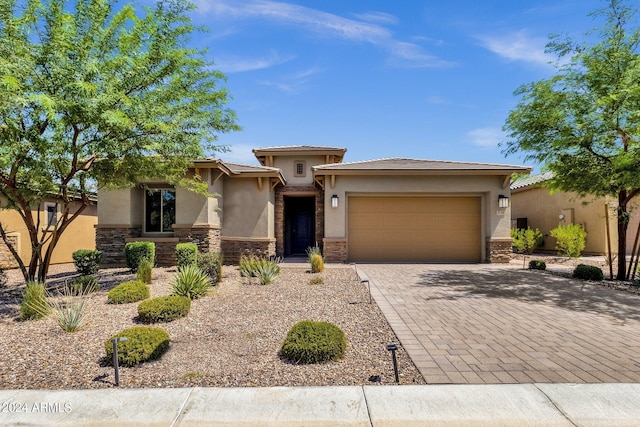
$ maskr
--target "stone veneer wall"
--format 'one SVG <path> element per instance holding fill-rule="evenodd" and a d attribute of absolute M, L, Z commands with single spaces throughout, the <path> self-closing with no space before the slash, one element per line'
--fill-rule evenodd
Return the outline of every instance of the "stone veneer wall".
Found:
<path fill-rule="evenodd" d="M 179 242 L 192 242 L 197 244 L 200 252 L 221 252 L 221 232 L 220 228 L 207 225 L 197 225 L 192 227 L 188 226 L 174 226 L 174 236 L 178 238 Z"/>
<path fill-rule="evenodd" d="M 0 268 L 6 269 L 18 267 L 18 264 L 13 255 L 6 244 L 0 238 Z M 7 238 L 15 250 L 19 251 L 19 234 L 15 233 L 7 233 Z"/>
<path fill-rule="evenodd" d="M 486 258 L 488 263 L 507 263 L 511 260 L 512 252 L 512 239 L 508 238 L 506 239 L 487 239 L 486 244 Z"/>
<path fill-rule="evenodd" d="M 327 262 L 343 262 L 347 261 L 347 239 L 336 239 L 328 238 L 323 240 L 324 251 L 323 249 L 324 259 Z"/>
<path fill-rule="evenodd" d="M 241 238 L 221 237 L 221 248 L 223 255 L 223 260 L 225 264 L 233 264 L 237 263 L 242 255 L 248 255 L 252 254 L 262 257 L 276 256 L 276 240 L 271 238 L 264 239 L 254 238 Z"/>
<path fill-rule="evenodd" d="M 96 249 L 102 252 L 102 267 L 126 266 L 124 251 L 125 244 L 127 239 L 136 238 L 140 237 L 142 230 L 142 226 L 110 225 L 95 225 L 96 233 Z"/>
<path fill-rule="evenodd" d="M 315 199 L 315 241 L 321 246 L 323 245 L 324 231 L 324 190 L 320 187 L 316 185 L 309 185 L 305 186 L 278 186 L 275 190 L 274 220 L 275 224 L 276 254 L 279 256 L 284 256 L 284 196 L 292 194 L 309 193 L 314 193 Z"/>

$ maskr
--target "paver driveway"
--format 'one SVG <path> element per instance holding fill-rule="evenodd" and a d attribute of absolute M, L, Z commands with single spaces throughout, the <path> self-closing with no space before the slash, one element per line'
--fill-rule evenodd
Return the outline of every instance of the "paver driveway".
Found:
<path fill-rule="evenodd" d="M 358 264 L 357 269 L 361 277 L 369 279 L 373 297 L 383 311 L 404 347 L 428 383 L 512 383 L 557 382 L 585 383 L 600 382 L 640 382 L 640 296 L 542 272 L 524 270 L 512 265 L 480 265 Z"/>

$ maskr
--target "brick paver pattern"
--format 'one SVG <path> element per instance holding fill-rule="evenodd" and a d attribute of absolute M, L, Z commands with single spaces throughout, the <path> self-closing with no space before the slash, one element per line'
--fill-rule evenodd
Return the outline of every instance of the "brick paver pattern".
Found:
<path fill-rule="evenodd" d="M 640 296 L 544 272 L 524 270 L 512 265 L 495 266 L 485 265 L 364 264 L 356 266 L 360 277 L 369 279 L 373 297 L 385 314 L 400 341 L 428 383 L 478 384 L 515 383 L 593 383 L 640 382 Z"/>

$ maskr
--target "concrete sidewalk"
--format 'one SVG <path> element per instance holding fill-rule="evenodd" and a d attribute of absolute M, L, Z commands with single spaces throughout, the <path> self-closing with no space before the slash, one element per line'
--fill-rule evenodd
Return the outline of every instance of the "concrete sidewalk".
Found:
<path fill-rule="evenodd" d="M 475 426 L 640 426 L 640 384 L 514 384 L 510 385 L 451 385 L 393 386 L 238 388 L 133 389 L 68 390 L 62 391 L 0 390 L 0 426 L 194 426 L 199 425 L 276 426 Z"/>

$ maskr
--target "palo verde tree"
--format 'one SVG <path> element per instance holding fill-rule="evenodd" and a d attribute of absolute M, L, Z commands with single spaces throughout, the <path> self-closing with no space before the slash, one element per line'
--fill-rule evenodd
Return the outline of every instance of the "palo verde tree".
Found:
<path fill-rule="evenodd" d="M 559 60 L 556 74 L 550 78 L 521 86 L 515 93 L 521 100 L 515 109 L 510 112 L 504 127 L 510 138 L 505 144 L 503 151 L 506 155 L 524 152 L 527 159 L 533 159 L 555 174 L 549 183 L 552 189 L 576 192 L 580 195 L 611 196 L 617 200 L 618 260 L 617 279 L 624 280 L 626 271 L 625 253 L 630 201 L 640 193 L 640 58 L 638 54 L 640 31 L 636 23 L 637 11 L 622 0 L 607 0 L 607 6 L 593 13 L 593 17 L 602 19 L 603 24 L 597 31 L 589 35 L 592 40 L 578 44 L 567 38 L 552 37 L 547 45 L 547 52 L 556 54 Z"/>
<path fill-rule="evenodd" d="M 220 84 L 225 78 L 204 59 L 203 52 L 188 47 L 189 38 L 196 30 L 187 15 L 193 6 L 184 0 L 161 0 L 155 6 L 139 11 L 129 4 L 117 9 L 115 0 L 0 0 L 0 199 L 2 207 L 17 210 L 27 229 L 32 250 L 30 260 L 22 260 L 7 236 L 9 231 L 0 224 L 0 233 L 19 265 L 26 280 L 44 281 L 54 249 L 64 231 L 93 201 L 92 195 L 99 185 L 122 189 L 146 178 L 161 176 L 171 182 L 205 194 L 206 188 L 197 178 L 187 179 L 185 173 L 192 160 L 218 148 L 214 145 L 218 134 L 237 129 L 234 113 L 227 108 L 228 92 Z M 40 224 L 43 200 L 55 197 L 59 207 L 59 219 L 53 224 Z"/>

